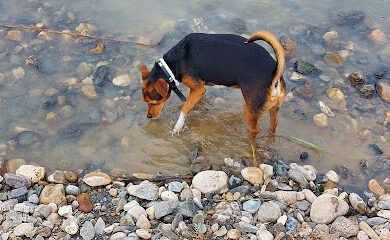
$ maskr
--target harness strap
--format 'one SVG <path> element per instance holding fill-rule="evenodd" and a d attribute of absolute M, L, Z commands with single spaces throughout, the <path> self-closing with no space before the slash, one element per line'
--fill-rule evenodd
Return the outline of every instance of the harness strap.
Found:
<path fill-rule="evenodd" d="M 171 89 L 172 90 L 173 90 L 180 99 L 184 102 L 186 101 L 186 98 L 177 87 L 180 85 L 179 81 L 177 81 L 173 73 L 163 58 L 159 58 L 156 62 L 158 65 L 162 70 L 167 77 L 167 79 L 165 79 L 169 85 Z"/>

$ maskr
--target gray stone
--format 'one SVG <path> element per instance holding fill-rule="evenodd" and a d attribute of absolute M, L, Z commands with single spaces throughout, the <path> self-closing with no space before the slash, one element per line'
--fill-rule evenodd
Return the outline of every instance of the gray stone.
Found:
<path fill-rule="evenodd" d="M 213 235 L 217 237 L 221 237 L 227 234 L 227 230 L 225 226 L 222 226 L 219 230 L 213 233 Z"/>
<path fill-rule="evenodd" d="M 28 201 L 32 203 L 37 204 L 39 203 L 39 198 L 37 194 L 32 194 L 28 199 Z"/>
<path fill-rule="evenodd" d="M 390 200 L 385 200 L 387 201 L 379 201 L 378 203 L 378 207 L 383 210 L 389 210 L 390 208 Z"/>
<path fill-rule="evenodd" d="M 388 219 L 380 217 L 371 217 L 373 218 L 369 218 L 365 220 L 368 225 L 372 227 L 376 225 L 379 225 L 384 223 L 387 222 Z"/>
<path fill-rule="evenodd" d="M 360 213 L 365 213 L 367 205 L 366 204 L 362 198 L 357 194 L 355 193 L 351 193 L 349 196 L 349 200 L 353 208 Z"/>
<path fill-rule="evenodd" d="M 82 226 L 80 230 L 80 236 L 85 240 L 91 240 L 93 239 L 95 235 L 95 231 L 93 226 L 91 222 L 90 221 L 86 221 Z"/>
<path fill-rule="evenodd" d="M 72 195 L 76 196 L 80 194 L 80 189 L 76 186 L 72 185 L 68 185 L 65 190 L 66 194 L 71 195 Z"/>
<path fill-rule="evenodd" d="M 241 196 L 245 196 L 249 190 L 249 187 L 247 186 L 239 186 L 237 187 L 236 187 L 230 190 L 230 192 L 234 193 L 233 194 L 237 192 L 239 192 Z"/>
<path fill-rule="evenodd" d="M 242 184 L 243 180 L 242 178 L 234 176 L 233 174 L 229 179 L 229 188 L 234 188 L 240 186 Z"/>
<path fill-rule="evenodd" d="M 94 227 L 95 233 L 98 235 L 102 235 L 104 232 L 105 227 L 105 223 L 103 219 L 100 217 L 99 217 Z"/>
<path fill-rule="evenodd" d="M 146 180 L 137 185 L 133 185 L 128 187 L 127 190 L 130 195 L 135 196 L 139 198 L 151 201 L 157 200 L 158 198 L 158 192 L 159 188 L 153 183 L 150 182 Z"/>
<path fill-rule="evenodd" d="M 51 211 L 50 207 L 47 205 L 42 204 L 38 206 L 37 206 L 34 212 L 33 216 L 37 217 L 41 217 L 46 218 L 50 215 Z"/>
<path fill-rule="evenodd" d="M 261 205 L 259 210 L 258 213 L 258 217 L 259 221 L 264 222 L 271 222 L 275 223 L 277 220 L 281 215 L 281 211 L 279 206 L 277 203 L 270 201 Z"/>
<path fill-rule="evenodd" d="M 295 169 L 290 169 L 288 172 L 288 174 L 289 178 L 296 182 L 303 188 L 307 188 L 309 185 L 308 181 L 307 180 L 303 174 L 299 171 Z"/>
<path fill-rule="evenodd" d="M 192 201 L 186 201 L 184 202 L 179 202 L 177 207 L 175 211 L 174 212 L 175 214 L 179 213 L 182 214 L 183 217 L 194 217 L 199 209 L 196 204 Z"/>
<path fill-rule="evenodd" d="M 249 223 L 240 221 L 239 223 L 234 224 L 234 228 L 235 228 L 247 233 L 256 233 L 259 229 L 259 228 L 250 224 Z"/>
<path fill-rule="evenodd" d="M 22 202 L 23 200 L 23 196 L 25 201 L 26 200 L 26 196 L 25 196 L 27 193 L 28 192 L 26 187 L 24 186 L 10 191 L 8 193 L 8 198 L 11 199 L 18 199 L 19 202 Z"/>
<path fill-rule="evenodd" d="M 25 177 L 24 176 L 10 173 L 5 173 L 4 177 L 5 183 L 14 188 L 20 188 L 24 186 L 25 187 L 29 188 L 31 185 L 31 181 L 29 180 Z"/>
<path fill-rule="evenodd" d="M 172 225 L 172 230 L 175 231 L 179 224 L 179 222 L 183 221 L 183 217 L 181 213 L 177 213 L 175 216 L 175 217 L 172 222 L 171 227 Z"/>
<path fill-rule="evenodd" d="M 249 200 L 243 203 L 243 210 L 248 212 L 252 214 L 256 212 L 260 207 L 261 203 L 259 199 L 253 199 Z"/>
<path fill-rule="evenodd" d="M 178 201 L 174 200 L 170 201 L 166 201 L 158 202 L 157 204 L 153 205 L 154 210 L 156 219 L 158 219 L 167 215 L 171 213 L 179 206 Z"/>
<path fill-rule="evenodd" d="M 15 199 L 11 199 L 4 202 L 1 202 L 0 204 L 0 208 L 3 212 L 8 211 L 9 211 L 14 208 L 14 206 L 19 202 Z"/>
<path fill-rule="evenodd" d="M 177 181 L 172 181 L 174 182 L 170 182 L 168 185 L 168 190 L 171 191 L 176 192 L 178 193 L 182 191 L 183 187 L 182 183 L 181 183 Z"/>
<path fill-rule="evenodd" d="M 335 220 L 331 225 L 330 229 L 330 233 L 340 233 L 341 235 L 342 236 L 348 238 L 357 235 L 358 231 L 359 231 L 359 227 L 357 222 L 347 218 L 340 216 L 335 219 Z"/>
<path fill-rule="evenodd" d="M 120 220 L 120 225 L 123 226 L 131 226 L 135 225 L 134 221 L 130 214 L 127 214 L 123 216 Z"/>
<path fill-rule="evenodd" d="M 287 217 L 286 225 L 285 225 L 287 230 L 286 233 L 287 234 L 295 234 L 297 231 L 298 225 L 299 223 L 293 216 L 289 215 Z"/>

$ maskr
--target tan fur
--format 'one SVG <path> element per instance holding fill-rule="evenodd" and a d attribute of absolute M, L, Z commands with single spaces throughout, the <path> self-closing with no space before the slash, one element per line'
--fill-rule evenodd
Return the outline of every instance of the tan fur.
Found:
<path fill-rule="evenodd" d="M 185 75 L 182 79 L 182 83 L 189 88 L 190 88 L 190 92 L 187 99 L 182 108 L 181 112 L 187 115 L 200 100 L 205 93 L 206 92 L 205 85 L 204 81 L 194 79 L 187 75 Z"/>

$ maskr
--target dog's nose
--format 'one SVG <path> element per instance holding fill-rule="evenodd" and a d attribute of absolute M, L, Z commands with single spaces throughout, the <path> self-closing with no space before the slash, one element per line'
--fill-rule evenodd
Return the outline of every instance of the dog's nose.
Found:
<path fill-rule="evenodd" d="M 152 115 L 148 114 L 147 115 L 148 118 L 152 118 Z"/>

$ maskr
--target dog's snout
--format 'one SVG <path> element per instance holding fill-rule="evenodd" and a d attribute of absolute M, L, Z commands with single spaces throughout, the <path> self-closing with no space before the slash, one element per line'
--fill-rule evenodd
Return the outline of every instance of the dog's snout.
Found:
<path fill-rule="evenodd" d="M 147 114 L 147 118 L 152 118 L 152 115 L 151 114 Z"/>

